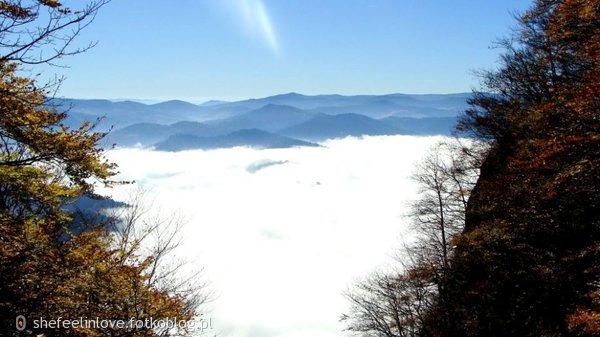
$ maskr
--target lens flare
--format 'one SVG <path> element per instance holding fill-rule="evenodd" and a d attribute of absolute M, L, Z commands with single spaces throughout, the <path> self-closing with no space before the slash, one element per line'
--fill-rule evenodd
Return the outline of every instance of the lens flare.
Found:
<path fill-rule="evenodd" d="M 267 8 L 263 0 L 238 0 L 238 7 L 244 18 L 245 30 L 251 33 L 258 35 L 271 50 L 274 54 L 279 55 L 280 51 L 279 45 L 273 24 Z"/>

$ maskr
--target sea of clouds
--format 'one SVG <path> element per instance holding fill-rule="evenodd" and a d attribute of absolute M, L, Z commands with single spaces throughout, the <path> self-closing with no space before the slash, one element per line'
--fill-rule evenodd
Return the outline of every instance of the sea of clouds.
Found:
<path fill-rule="evenodd" d="M 414 198 L 417 188 L 410 178 L 416 164 L 441 137 L 383 136 L 330 140 L 315 148 L 265 149 L 236 148 L 205 151 L 163 152 L 140 149 L 118 149 L 108 152 L 108 158 L 119 165 L 120 179 L 136 180 L 136 185 L 151 191 L 154 204 L 164 211 L 177 210 L 188 219 L 181 232 L 184 241 L 177 252 L 199 268 L 204 268 L 204 274 L 216 296 L 210 305 L 213 328 L 212 334 L 229 337 L 325 337 L 346 335 L 338 318 L 349 306 L 341 294 L 357 279 L 378 267 L 393 262 L 394 250 L 410 237 L 406 216 L 408 203 Z M 133 186 L 121 186 L 109 191 L 115 199 L 125 201 Z"/>

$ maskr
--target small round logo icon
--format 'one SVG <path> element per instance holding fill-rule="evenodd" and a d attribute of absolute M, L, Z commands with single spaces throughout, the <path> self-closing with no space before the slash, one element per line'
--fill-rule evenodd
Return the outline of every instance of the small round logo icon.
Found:
<path fill-rule="evenodd" d="M 26 326 L 26 318 L 22 315 L 20 315 L 16 317 L 15 322 L 16 328 L 18 331 L 22 331 L 25 330 Z"/>

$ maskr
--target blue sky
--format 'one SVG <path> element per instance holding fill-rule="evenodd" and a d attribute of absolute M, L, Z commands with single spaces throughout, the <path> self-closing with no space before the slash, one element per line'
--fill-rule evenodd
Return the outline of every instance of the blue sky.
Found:
<path fill-rule="evenodd" d="M 409 93 L 448 93 L 469 91 L 479 83 L 472 73 L 473 69 L 492 68 L 501 50 L 489 48 L 494 40 L 509 33 L 514 20 L 511 14 L 529 7 L 530 1 L 518 0 L 419 0 L 183 0 L 114 0 L 102 9 L 95 21 L 77 40 L 81 43 L 98 40 L 98 45 L 86 53 L 65 59 L 63 63 L 71 67 L 45 70 L 48 75 L 55 73 L 67 76 L 60 90 L 60 96 L 83 98 L 181 99 L 199 101 L 210 99 L 233 99 L 265 96 L 288 92 L 298 92 L 306 94 L 380 94 L 396 92 Z"/>

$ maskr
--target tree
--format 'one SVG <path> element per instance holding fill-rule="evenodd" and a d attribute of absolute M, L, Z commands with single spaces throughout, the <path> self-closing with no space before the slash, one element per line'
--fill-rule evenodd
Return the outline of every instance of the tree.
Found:
<path fill-rule="evenodd" d="M 411 249 L 413 255 L 421 255 L 421 261 L 428 264 L 435 273 L 443 273 L 449 266 L 449 258 L 452 248 L 451 239 L 464 228 L 464 220 L 468 199 L 478 175 L 480 163 L 485 154 L 487 148 L 484 143 L 469 143 L 456 139 L 452 141 L 446 141 L 436 144 L 418 166 L 412 177 L 419 187 L 418 199 L 412 203 L 410 212 L 411 224 L 418 239 Z"/>
<path fill-rule="evenodd" d="M 163 319 L 176 317 L 181 321 L 190 321 L 196 314 L 197 305 L 203 301 L 195 290 L 166 276 L 159 270 L 166 254 L 173 249 L 173 236 L 155 224 L 150 232 L 159 235 L 152 252 L 144 253 L 141 239 L 124 236 L 108 223 L 83 222 L 74 230 L 74 214 L 64 206 L 85 195 L 97 198 L 95 188 L 99 185 L 111 186 L 115 184 L 116 165 L 105 160 L 103 149 L 97 144 L 104 134 L 93 132 L 94 125 L 87 123 L 74 130 L 60 123 L 67 115 L 45 105 L 52 92 L 52 86 L 39 87 L 33 79 L 17 75 L 23 64 L 31 65 L 53 62 L 65 56 L 84 51 L 89 47 L 73 48 L 72 43 L 81 29 L 90 23 L 97 11 L 106 1 L 91 2 L 81 10 L 70 9 L 56 1 L 27 1 L 0 1 L 0 329 L 3 334 L 15 335 L 15 316 L 20 314 L 30 318 L 58 318 L 69 319 L 86 318 L 115 319 L 146 318 Z M 45 336 L 141 336 L 170 335 L 176 331 L 160 331 L 148 328 L 136 329 L 54 329 L 47 327 L 35 328 L 30 324 L 22 334 Z M 129 228 L 137 223 L 130 221 Z"/>
<path fill-rule="evenodd" d="M 0 60 L 3 64 L 12 62 L 31 65 L 51 63 L 60 59 L 65 56 L 74 55 L 93 48 L 94 42 L 82 47 L 74 47 L 73 43 L 81 31 L 92 22 L 99 9 L 111 0 L 99 0 L 88 2 L 83 8 L 77 9 L 70 8 L 55 0 L 1 0 L 0 5 L 0 34 L 2 42 L 0 46 Z"/>
<path fill-rule="evenodd" d="M 472 106 L 459 123 L 459 130 L 491 144 L 491 150 L 482 165 L 480 176 L 468 202 L 464 232 L 455 239 L 456 246 L 443 285 L 450 301 L 437 300 L 424 324 L 429 328 L 427 336 L 593 336 L 598 330 L 598 291 L 600 251 L 600 146 L 598 113 L 600 105 L 600 7 L 595 0 L 539 0 L 519 18 L 519 26 L 512 38 L 500 42 L 506 49 L 498 69 L 483 74 L 485 88 L 470 101 Z"/>
<path fill-rule="evenodd" d="M 149 190 L 138 189 L 130 194 L 125 207 L 112 208 L 108 214 L 111 220 L 109 226 L 119 252 L 122 252 L 122 262 L 142 255 L 150 262 L 144 272 L 146 279 L 144 287 L 155 289 L 170 296 L 184 299 L 183 306 L 177 309 L 192 316 L 197 315 L 201 306 L 212 299 L 212 294 L 208 289 L 208 283 L 203 281 L 202 270 L 189 270 L 187 261 L 181 259 L 176 256 L 177 250 L 181 243 L 180 232 L 186 221 L 180 214 L 172 212 L 164 212 L 153 202 L 149 201 Z"/>
<path fill-rule="evenodd" d="M 93 126 L 88 123 L 73 131 L 60 123 L 67 115 L 44 107 L 50 88 L 37 86 L 34 80 L 15 75 L 19 65 L 27 62 L 31 64 L 49 62 L 64 56 L 83 51 L 82 49 L 68 50 L 73 39 L 106 1 L 94 2 L 81 11 L 73 11 L 54 1 L 41 1 L 0 1 L 0 167 L 4 184 L 0 187 L 3 216 L 13 220 L 37 214 L 47 217 L 57 217 L 62 213 L 59 207 L 64 198 L 71 198 L 79 194 L 93 194 L 93 183 L 112 184 L 111 178 L 115 173 L 115 165 L 104 161 L 97 143 L 103 134 L 93 132 Z M 48 8 L 46 22 L 37 25 L 43 8 Z"/>
<path fill-rule="evenodd" d="M 151 318 L 155 320 L 176 318 L 180 321 L 192 321 L 195 317 L 203 315 L 199 311 L 202 305 L 211 299 L 211 295 L 200 271 L 185 271 L 186 263 L 174 256 L 181 241 L 180 230 L 185 222 L 178 214 L 162 212 L 154 203 L 148 201 L 148 192 L 139 189 L 132 192 L 124 205 L 101 211 L 97 214 L 81 214 L 80 219 L 88 218 L 87 223 L 98 223 L 94 216 L 98 217 L 103 227 L 111 232 L 107 236 L 110 250 L 109 259 L 103 258 L 104 269 L 115 272 L 109 278 L 105 276 L 88 281 L 88 288 L 98 287 L 101 289 L 92 295 L 94 304 L 92 310 L 97 310 L 96 304 L 101 303 L 104 310 L 92 317 L 108 317 L 127 321 L 131 319 L 142 321 Z M 175 332 L 167 328 L 150 329 L 145 327 L 141 329 L 108 329 L 104 333 L 111 336 L 170 336 Z M 196 331 L 192 326 L 184 326 L 173 334 L 177 336 L 191 334 Z M 115 284 L 119 285 L 119 292 L 114 292 Z"/>
<path fill-rule="evenodd" d="M 374 272 L 345 292 L 345 296 L 350 303 L 350 311 L 340 319 L 347 325 L 347 330 L 362 336 L 387 337 L 409 337 L 418 336 L 425 329 L 424 320 L 436 299 L 445 297 L 442 281 L 450 264 L 453 237 L 462 230 L 467 202 L 478 173 L 478 168 L 487 148 L 484 144 L 456 140 L 437 143 L 418 166 L 413 178 L 419 187 L 418 199 L 411 205 L 410 219 L 416 238 L 399 254 L 399 268 L 392 272 Z"/>
<path fill-rule="evenodd" d="M 434 291 L 429 270 L 422 269 L 408 264 L 407 269 L 397 272 L 375 272 L 358 282 L 350 289 L 346 291 L 344 295 L 350 304 L 349 312 L 339 319 L 347 325 L 347 330 L 360 336 L 377 337 L 413 337 L 417 336 L 422 327 L 422 319 L 426 311 L 431 305 Z"/>

